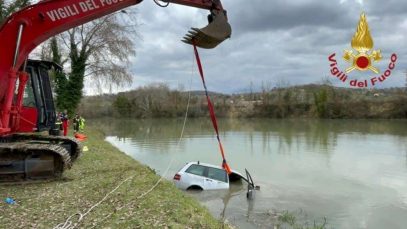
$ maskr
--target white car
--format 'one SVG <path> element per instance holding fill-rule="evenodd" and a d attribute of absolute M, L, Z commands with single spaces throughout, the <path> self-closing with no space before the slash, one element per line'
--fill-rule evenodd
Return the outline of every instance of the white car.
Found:
<path fill-rule="evenodd" d="M 210 190 L 229 189 L 229 183 L 230 179 L 234 181 L 242 178 L 241 174 L 233 171 L 230 177 L 228 175 L 226 171 L 221 167 L 203 163 L 195 162 L 190 162 L 183 167 L 178 173 L 176 173 L 173 179 L 176 186 L 177 187 L 183 190 L 197 189 L 198 190 Z"/>

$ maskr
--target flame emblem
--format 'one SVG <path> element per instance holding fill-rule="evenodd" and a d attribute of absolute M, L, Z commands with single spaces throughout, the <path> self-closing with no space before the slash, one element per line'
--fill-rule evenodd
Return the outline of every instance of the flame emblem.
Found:
<path fill-rule="evenodd" d="M 371 36 L 365 13 L 362 13 L 360 17 L 359 24 L 358 24 L 356 32 L 353 37 L 351 43 L 351 47 L 358 52 L 356 54 L 351 50 L 345 50 L 343 58 L 348 62 L 352 63 L 352 66 L 346 69 L 346 74 L 354 70 L 365 71 L 370 70 L 377 74 L 380 70 L 372 65 L 372 61 L 377 62 L 382 59 L 381 52 L 380 50 L 375 50 L 369 53 L 369 51 L 373 49 L 374 42 Z"/>

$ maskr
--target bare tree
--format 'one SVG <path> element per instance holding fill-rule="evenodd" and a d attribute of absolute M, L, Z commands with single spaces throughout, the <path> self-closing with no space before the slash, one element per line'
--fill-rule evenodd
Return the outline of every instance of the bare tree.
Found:
<path fill-rule="evenodd" d="M 102 18 L 77 27 L 59 35 L 55 38 L 58 44 L 57 48 L 60 50 L 61 59 L 61 63 L 69 69 L 65 77 L 64 83 L 56 86 L 60 88 L 60 92 L 57 96 L 57 105 L 60 104 L 59 109 L 67 109 L 73 112 L 78 105 L 83 94 L 84 83 L 85 77 L 93 81 L 95 86 L 99 88 L 108 84 L 121 85 L 132 82 L 132 77 L 128 70 L 128 66 L 130 58 L 135 55 L 135 48 L 133 40 L 139 37 L 136 31 L 137 23 L 134 11 L 120 11 L 122 12 L 109 15 Z M 55 53 L 51 48 L 53 54 L 49 55 L 49 59 L 54 59 Z"/>
<path fill-rule="evenodd" d="M 114 83 L 118 85 L 127 82 L 131 82 L 131 76 L 128 71 L 127 66 L 130 57 L 135 55 L 134 39 L 138 38 L 136 29 L 137 25 L 136 21 L 135 12 L 127 11 L 120 11 L 126 14 L 117 13 L 109 15 L 101 19 L 93 21 L 81 26 L 74 28 L 60 36 L 62 43 L 69 52 L 69 56 L 71 63 L 73 57 L 86 58 L 86 68 L 85 77 L 89 77 L 100 82 Z M 74 51 L 72 49 L 74 45 Z"/>

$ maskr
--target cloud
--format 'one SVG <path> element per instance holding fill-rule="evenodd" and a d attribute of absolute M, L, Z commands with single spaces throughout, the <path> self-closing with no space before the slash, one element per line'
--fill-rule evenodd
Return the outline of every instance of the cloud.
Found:
<path fill-rule="evenodd" d="M 363 5 L 363 0 L 355 0 L 353 1 L 361 5 Z M 342 4 L 349 1 L 349 0 L 341 0 L 340 3 Z M 354 0 L 351 0 L 352 1 Z"/>
<path fill-rule="evenodd" d="M 399 57 L 396 70 L 390 79 L 379 87 L 403 86 L 405 78 L 403 72 L 407 67 L 406 57 L 407 53 L 406 41 L 407 19 L 407 1 L 398 0 L 380 1 L 357 1 L 353 0 L 337 1 L 303 0 L 291 1 L 275 0 L 271 1 L 259 0 L 236 0 L 230 1 L 224 0 L 223 4 L 228 11 L 228 17 L 233 29 L 232 38 L 226 41 L 216 48 L 209 50 L 200 50 L 209 89 L 227 93 L 239 92 L 248 89 L 252 83 L 259 88 L 266 83 L 274 86 L 283 80 L 293 85 L 319 82 L 328 76 L 335 85 L 344 86 L 329 74 L 328 56 L 335 51 L 343 69 L 348 65 L 340 58 L 344 49 L 350 49 L 350 41 L 355 31 L 361 12 L 366 12 L 369 25 L 375 44 L 375 49 L 381 49 L 384 58 L 377 66 L 385 70 L 392 52 L 396 52 Z M 166 8 L 158 8 L 150 1 L 144 1 L 135 7 L 139 13 L 139 21 L 142 25 L 138 29 L 143 39 L 136 40 L 137 54 L 129 67 L 134 75 L 134 85 L 128 89 L 154 82 L 163 82 L 176 89 L 179 84 L 188 85 L 193 73 L 193 89 L 203 89 L 197 72 L 191 73 L 193 63 L 192 47 L 179 41 L 190 27 L 202 27 L 206 25 L 206 11 L 173 4 Z M 352 77 L 368 77 L 371 73 L 359 73 L 355 72 Z"/>

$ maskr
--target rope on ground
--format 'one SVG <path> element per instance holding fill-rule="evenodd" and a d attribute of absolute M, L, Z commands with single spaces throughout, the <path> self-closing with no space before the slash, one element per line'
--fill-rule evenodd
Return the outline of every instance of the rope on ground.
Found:
<path fill-rule="evenodd" d="M 127 178 L 120 183 L 112 190 L 108 193 L 98 202 L 92 206 L 83 214 L 79 212 L 72 215 L 68 217 L 66 221 L 63 223 L 61 223 L 54 227 L 54 229 L 71 229 L 76 227 L 84 218 L 87 215 L 95 208 L 103 202 L 113 193 L 124 183 L 133 178 L 134 178 L 135 175 L 134 175 Z M 78 216 L 77 223 L 74 224 L 74 223 L 70 220 L 76 216 Z"/>
<path fill-rule="evenodd" d="M 52 229 L 72 229 L 76 228 L 91 211 L 102 203 L 112 194 L 120 187 L 126 182 L 133 179 L 136 175 L 131 175 L 133 176 L 128 177 L 108 193 L 98 202 L 92 206 L 83 214 L 79 212 L 72 215 L 68 217 L 64 223 L 60 223 Z M 140 199 L 147 195 L 155 189 L 164 178 L 171 166 L 174 161 L 174 157 L 172 157 L 171 161 L 162 175 L 157 181 L 150 189 L 143 193 L 134 200 L 118 208 L 117 210 L 120 210 L 130 205 L 136 200 Z M 185 115 L 181 132 L 177 144 L 177 150 L 183 137 L 184 132 L 188 115 L 190 103 L 191 94 L 192 76 L 190 82 L 190 89 L 188 95 L 188 100 Z M 110 213 L 104 218 L 97 223 L 100 223 L 109 218 L 114 213 Z M 76 224 L 72 220 L 76 215 L 78 218 Z M 97 227 L 97 224 L 92 227 L 91 228 Z M 192 72 L 191 77 L 193 73 L 193 67 Z"/>
<path fill-rule="evenodd" d="M 118 211 L 129 206 L 129 205 L 134 203 L 135 201 L 140 199 L 147 195 L 155 189 L 159 184 L 165 176 L 164 174 L 165 174 L 169 171 L 169 167 L 170 169 L 172 162 L 173 164 L 174 159 L 172 159 L 164 173 L 150 189 L 140 195 L 135 198 L 135 200 L 131 201 L 128 203 L 116 209 L 116 211 Z M 90 228 L 90 229 L 94 228 L 99 224 L 112 216 L 114 212 L 109 214 L 101 220 L 95 225 Z"/>

